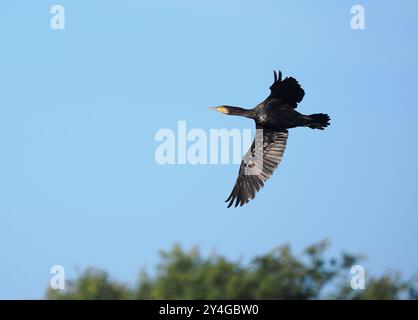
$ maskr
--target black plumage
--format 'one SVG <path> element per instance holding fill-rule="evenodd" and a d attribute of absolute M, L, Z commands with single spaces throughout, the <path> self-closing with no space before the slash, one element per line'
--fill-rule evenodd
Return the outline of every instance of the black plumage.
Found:
<path fill-rule="evenodd" d="M 235 202 L 235 206 L 241 206 L 249 202 L 250 199 L 254 199 L 256 193 L 263 187 L 266 180 L 270 178 L 274 171 L 280 163 L 284 153 L 288 136 L 288 129 L 298 127 L 307 127 L 322 130 L 329 125 L 329 116 L 323 113 L 308 115 L 304 115 L 296 111 L 297 106 L 306 94 L 295 78 L 291 77 L 282 78 L 282 74 L 279 70 L 279 76 L 274 70 L 274 81 L 270 88 L 270 95 L 262 102 L 252 109 L 245 109 L 238 107 L 223 105 L 218 107 L 212 108 L 225 114 L 230 115 L 242 116 L 253 119 L 256 124 L 256 136 L 250 148 L 242 160 L 239 170 L 238 177 L 231 193 L 227 200 L 229 209 Z"/>

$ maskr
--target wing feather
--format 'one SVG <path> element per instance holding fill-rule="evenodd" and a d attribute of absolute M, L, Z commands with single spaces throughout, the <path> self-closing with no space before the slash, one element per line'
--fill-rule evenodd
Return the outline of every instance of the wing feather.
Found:
<path fill-rule="evenodd" d="M 231 193 L 226 201 L 228 204 L 228 208 L 235 204 L 235 207 L 239 205 L 242 206 L 255 198 L 256 193 L 264 186 L 264 182 L 269 179 L 281 161 L 285 150 L 288 136 L 288 130 L 277 131 L 258 128 L 256 136 L 250 148 L 241 162 L 238 177 Z"/>
<path fill-rule="evenodd" d="M 295 78 L 291 77 L 287 77 L 282 80 L 282 74 L 280 70 L 277 78 L 277 74 L 274 70 L 274 82 L 270 87 L 271 93 L 268 98 L 280 100 L 281 104 L 285 104 L 291 106 L 292 108 L 296 108 L 297 104 L 301 102 L 305 94 L 303 89 Z"/>

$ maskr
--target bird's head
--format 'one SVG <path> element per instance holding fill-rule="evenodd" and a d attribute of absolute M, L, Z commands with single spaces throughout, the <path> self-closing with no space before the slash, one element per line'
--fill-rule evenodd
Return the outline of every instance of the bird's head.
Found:
<path fill-rule="evenodd" d="M 251 118 L 253 117 L 253 110 L 250 110 L 239 107 L 230 106 L 224 105 L 220 105 L 222 106 L 214 107 L 209 107 L 210 110 L 214 110 L 222 113 L 228 115 L 237 116 L 241 116 Z"/>
<path fill-rule="evenodd" d="M 230 114 L 231 112 L 231 107 L 223 105 L 215 107 L 209 107 L 210 110 L 214 110 L 225 114 Z"/>

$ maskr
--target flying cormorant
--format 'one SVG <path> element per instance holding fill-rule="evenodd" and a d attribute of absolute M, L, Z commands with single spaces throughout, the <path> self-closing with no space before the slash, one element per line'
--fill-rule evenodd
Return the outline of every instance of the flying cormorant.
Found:
<path fill-rule="evenodd" d="M 298 127 L 307 127 L 322 130 L 329 125 L 330 117 L 326 114 L 321 113 L 317 114 L 304 115 L 296 111 L 297 106 L 303 99 L 305 92 L 294 77 L 287 77 L 282 80 L 282 74 L 280 70 L 278 76 L 274 70 L 274 82 L 270 87 L 271 93 L 265 100 L 252 109 L 247 109 L 225 105 L 209 108 L 229 115 L 242 116 L 255 120 L 257 132 L 251 147 L 243 158 L 240 165 L 238 177 L 231 193 L 226 202 L 229 202 L 228 208 L 232 206 L 235 201 L 235 207 L 239 205 L 241 206 L 249 202 L 250 199 L 254 199 L 256 193 L 263 187 L 264 183 L 273 173 L 281 161 L 286 146 L 288 135 L 288 129 Z"/>

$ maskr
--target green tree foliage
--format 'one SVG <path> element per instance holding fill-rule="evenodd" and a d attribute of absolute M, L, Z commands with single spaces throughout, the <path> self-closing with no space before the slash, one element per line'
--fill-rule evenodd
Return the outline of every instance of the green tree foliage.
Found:
<path fill-rule="evenodd" d="M 70 300 L 110 300 L 114 299 L 118 300 L 123 299 L 132 299 L 132 291 L 129 287 L 119 283 L 115 280 L 110 279 L 109 275 L 104 271 L 92 268 L 89 268 L 82 273 L 78 279 L 68 281 L 67 285 L 68 289 L 63 292 L 57 290 L 49 289 L 47 293 L 47 298 L 55 300 L 61 299 Z"/>
<path fill-rule="evenodd" d="M 254 257 L 248 265 L 238 261 L 231 261 L 220 255 L 214 253 L 205 258 L 196 247 L 187 252 L 177 244 L 169 251 L 161 251 L 161 260 L 156 269 L 155 276 L 151 277 L 145 272 L 141 272 L 137 286 L 127 286 L 109 277 L 106 272 L 95 269 L 85 270 L 77 279 L 68 282 L 66 290 L 62 291 L 48 289 L 46 296 L 50 299 L 317 299 L 324 298 L 347 299 L 384 299 L 417 298 L 416 278 L 405 282 L 399 274 L 386 274 L 380 277 L 373 277 L 367 280 L 365 290 L 353 290 L 350 286 L 350 269 L 361 257 L 344 253 L 338 258 L 325 258 L 328 242 L 324 241 L 307 248 L 300 257 L 294 255 L 289 246 L 281 246 L 264 255 Z"/>

